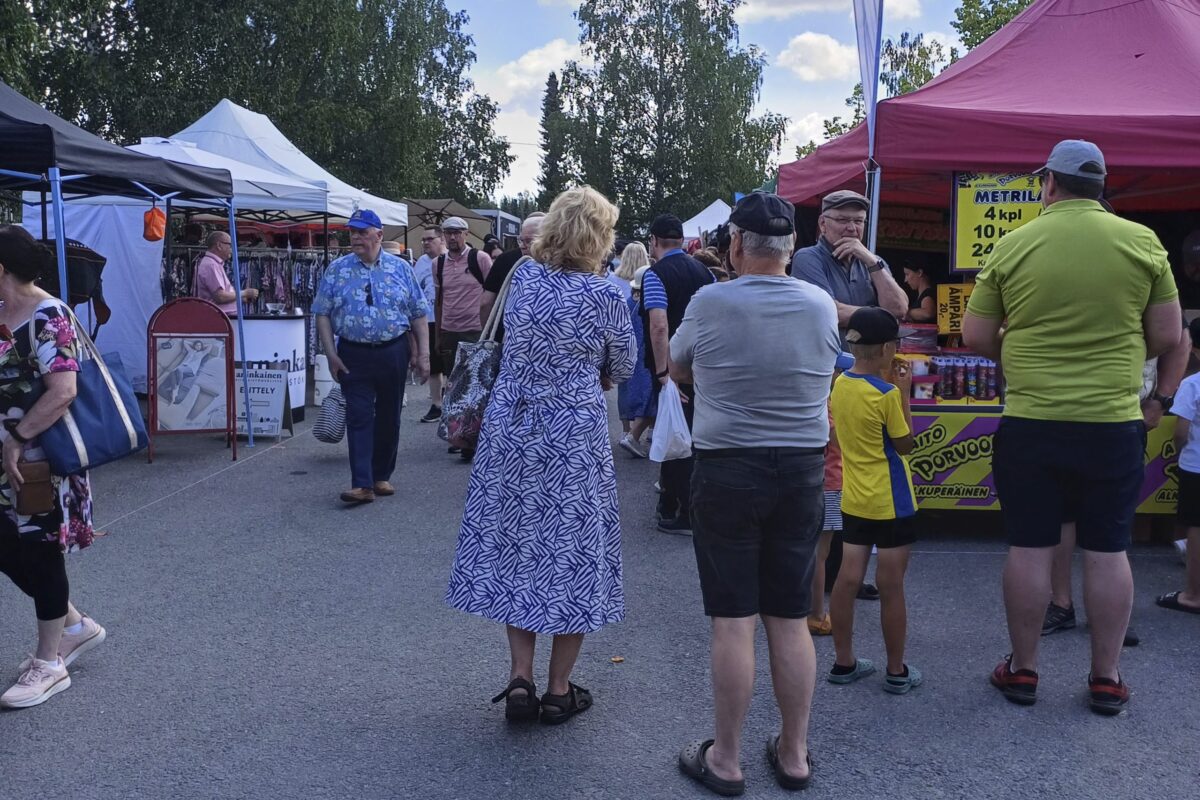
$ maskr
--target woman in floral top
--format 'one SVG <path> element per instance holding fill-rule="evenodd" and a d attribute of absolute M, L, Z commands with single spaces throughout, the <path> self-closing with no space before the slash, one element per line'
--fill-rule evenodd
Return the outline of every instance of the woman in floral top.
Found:
<path fill-rule="evenodd" d="M 37 438 L 63 416 L 75 396 L 80 350 L 72 317 L 65 305 L 36 286 L 35 279 L 54 265 L 48 250 L 18 226 L 0 226 L 0 436 L 3 442 L 0 475 L 0 570 L 33 599 L 39 628 L 37 650 L 22 663 L 19 681 L 0 696 L 0 707 L 23 708 L 38 705 L 71 685 L 66 665 L 105 639 L 105 630 L 70 604 L 64 553 L 89 546 L 93 538 L 90 486 L 86 472 L 69 476 L 52 476 L 44 504 L 18 511 L 22 486 L 33 503 L 35 488 L 28 463 L 45 460 Z"/>

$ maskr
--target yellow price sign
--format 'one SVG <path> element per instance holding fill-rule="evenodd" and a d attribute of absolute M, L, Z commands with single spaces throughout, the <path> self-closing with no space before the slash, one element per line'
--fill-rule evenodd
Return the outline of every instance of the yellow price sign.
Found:
<path fill-rule="evenodd" d="M 1041 210 L 1041 179 L 1029 174 L 968 173 L 954 173 L 954 213 L 951 269 L 957 271 L 978 271 L 983 267 L 996 242 L 1006 234 L 1037 217 Z"/>
<path fill-rule="evenodd" d="M 969 298 L 975 285 L 967 282 L 966 284 L 938 284 L 937 289 L 937 313 L 938 333 L 943 335 L 958 334 L 962 333 L 962 320 L 966 310 Z"/>

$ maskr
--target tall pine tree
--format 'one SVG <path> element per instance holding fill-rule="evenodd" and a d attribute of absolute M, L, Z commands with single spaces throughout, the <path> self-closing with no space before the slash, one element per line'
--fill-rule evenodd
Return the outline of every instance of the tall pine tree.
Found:
<path fill-rule="evenodd" d="M 563 113 L 559 83 L 556 73 L 551 72 L 547 80 L 545 94 L 542 107 L 541 134 L 542 155 L 540 160 L 541 172 L 538 180 L 540 191 L 537 197 L 537 205 L 544 209 L 548 208 L 553 199 L 567 187 L 567 172 L 565 162 L 567 147 L 567 131 Z"/>

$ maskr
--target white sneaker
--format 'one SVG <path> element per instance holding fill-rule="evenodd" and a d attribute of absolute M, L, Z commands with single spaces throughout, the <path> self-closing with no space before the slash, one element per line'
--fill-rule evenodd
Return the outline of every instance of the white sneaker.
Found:
<path fill-rule="evenodd" d="M 634 440 L 630 434 L 626 433 L 622 437 L 619 442 L 619 446 L 635 458 L 646 458 L 648 453 L 640 443 Z"/>
<path fill-rule="evenodd" d="M 55 662 L 49 662 L 34 658 L 27 670 L 23 672 L 15 684 L 0 696 L 0 707 L 16 709 L 33 707 L 42 704 L 55 695 L 70 687 L 71 681 L 66 666 L 60 658 Z"/>
<path fill-rule="evenodd" d="M 71 634 L 64 631 L 59 648 L 59 655 L 66 667 L 74 663 L 77 658 L 105 641 L 106 637 L 106 630 L 87 615 L 82 614 L 82 629 L 77 633 Z M 19 666 L 19 671 L 23 672 L 29 669 L 34 658 L 31 653 Z"/>

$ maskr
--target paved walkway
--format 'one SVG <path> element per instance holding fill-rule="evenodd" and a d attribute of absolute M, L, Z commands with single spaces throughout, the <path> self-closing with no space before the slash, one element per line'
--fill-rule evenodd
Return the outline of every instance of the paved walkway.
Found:
<path fill-rule="evenodd" d="M 690 739 L 711 734 L 707 623 L 702 615 L 690 540 L 656 533 L 651 525 L 653 465 L 619 455 L 629 619 L 586 640 L 576 679 L 595 693 L 597 707 L 562 728 L 508 728 L 488 699 L 506 683 L 507 657 L 501 627 L 448 609 L 441 601 L 453 553 L 468 467 L 445 453 L 431 426 L 412 423 L 425 407 L 407 408 L 396 497 L 348 511 L 336 501 L 349 479 L 344 447 L 318 444 L 304 424 L 295 439 L 245 450 L 236 465 L 212 438 L 164 438 L 153 466 L 138 457 L 97 472 L 97 520 L 110 535 L 70 561 L 74 599 L 110 630 L 109 641 L 73 666 L 73 688 L 38 709 L 0 714 L 0 798 L 688 798 L 702 795 L 675 767 L 677 751 Z M 811 743 L 817 763 L 812 798 L 1192 798 L 1200 789 L 1200 619 L 1155 609 L 1151 597 L 1181 584 L 1183 569 L 1167 548 L 1139 549 L 1133 558 L 1138 587 L 1135 621 L 1145 644 L 1125 653 L 1124 672 L 1135 693 L 1130 712 L 1116 720 L 1094 717 L 1083 704 L 1088 642 L 1083 628 L 1045 640 L 1039 705 L 1028 710 L 1007 704 L 986 683 L 986 675 L 1007 648 L 998 593 L 1002 545 L 973 537 L 966 520 L 959 535 L 918 544 L 909 576 L 911 659 L 926 675 L 925 685 L 907 697 L 886 695 L 876 679 L 845 688 L 818 683 Z M 760 641 L 760 684 L 747 725 L 745 765 L 750 797 L 781 797 L 762 751 L 777 722 Z M 7 681 L 32 640 L 32 605 L 5 581 L 0 587 L 0 670 Z M 860 603 L 859 646 L 863 656 L 882 658 L 877 605 Z M 827 639 L 818 642 L 819 666 L 828 669 L 833 651 Z M 543 686 L 547 651 L 538 653 Z"/>

